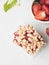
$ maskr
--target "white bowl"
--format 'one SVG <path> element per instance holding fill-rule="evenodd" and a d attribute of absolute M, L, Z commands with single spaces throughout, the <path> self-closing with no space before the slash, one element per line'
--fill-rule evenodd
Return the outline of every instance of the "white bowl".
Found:
<path fill-rule="evenodd" d="M 32 13 L 33 17 L 35 20 L 36 21 L 40 23 L 49 23 L 49 21 L 43 21 L 35 19 L 33 12 Z M 32 2 L 33 5 L 34 0 Z M 31 5 L 31 9 L 32 11 L 32 7 Z"/>

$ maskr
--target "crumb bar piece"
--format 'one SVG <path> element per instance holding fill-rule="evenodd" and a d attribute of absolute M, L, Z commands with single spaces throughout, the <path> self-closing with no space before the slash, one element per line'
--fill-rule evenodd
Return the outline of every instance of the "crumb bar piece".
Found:
<path fill-rule="evenodd" d="M 14 34 L 14 40 L 16 43 L 17 44 L 21 47 L 25 48 L 27 52 L 27 53 L 32 54 L 36 53 L 45 43 L 45 42 L 42 36 L 36 31 L 32 25 L 28 25 L 26 26 L 21 26 Z"/>

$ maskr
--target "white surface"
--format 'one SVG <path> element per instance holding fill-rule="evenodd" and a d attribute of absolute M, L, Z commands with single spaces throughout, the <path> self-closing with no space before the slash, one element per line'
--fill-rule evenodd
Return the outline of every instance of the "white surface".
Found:
<path fill-rule="evenodd" d="M 40 23 L 34 20 L 31 10 L 32 1 L 34 0 L 20 0 L 21 4 L 20 8 L 19 6 L 16 6 L 10 10 L 6 13 L 5 13 L 3 9 L 3 5 L 5 0 L 0 0 L 0 65 L 49 65 L 49 37 L 46 35 L 45 30 L 47 26 L 48 28 L 49 24 L 47 23 L 48 24 L 42 23 Z M 23 25 L 21 24 L 33 24 L 33 25 L 37 30 L 40 34 L 41 32 L 41 36 L 42 34 L 46 42 L 46 46 L 39 51 L 35 56 L 31 56 L 24 51 L 24 49 L 20 48 L 20 47 L 15 45 L 14 43 L 13 45 L 13 34 L 16 30 L 19 25 Z"/>

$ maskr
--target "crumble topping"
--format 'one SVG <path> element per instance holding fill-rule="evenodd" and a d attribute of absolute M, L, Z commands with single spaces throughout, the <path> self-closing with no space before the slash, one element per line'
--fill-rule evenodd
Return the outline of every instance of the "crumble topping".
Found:
<path fill-rule="evenodd" d="M 16 43 L 17 44 L 21 47 L 25 48 L 27 52 L 27 53 L 32 54 L 36 53 L 45 43 L 45 42 L 42 36 L 36 31 L 32 25 L 27 25 L 25 26 L 21 26 L 14 34 L 14 40 Z"/>

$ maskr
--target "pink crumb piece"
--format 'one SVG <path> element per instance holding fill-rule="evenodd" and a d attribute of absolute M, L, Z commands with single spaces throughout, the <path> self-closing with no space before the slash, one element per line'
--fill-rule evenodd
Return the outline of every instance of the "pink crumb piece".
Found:
<path fill-rule="evenodd" d="M 19 33 L 18 35 L 16 31 L 14 34 L 15 36 L 19 36 Z"/>

